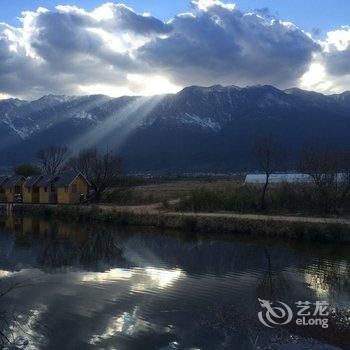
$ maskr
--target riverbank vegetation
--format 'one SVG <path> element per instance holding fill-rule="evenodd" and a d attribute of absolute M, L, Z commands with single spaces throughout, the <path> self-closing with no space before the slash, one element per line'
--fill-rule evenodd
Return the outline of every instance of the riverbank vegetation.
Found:
<path fill-rule="evenodd" d="M 16 205 L 13 213 L 18 216 L 36 215 L 50 219 L 54 218 L 85 223 L 99 222 L 120 225 L 143 226 L 156 227 L 162 229 L 176 229 L 194 233 L 199 232 L 219 235 L 226 234 L 241 235 L 245 237 L 270 238 L 285 240 L 297 240 L 321 242 L 350 242 L 349 223 L 338 219 L 333 219 L 291 218 L 280 216 L 225 214 L 191 213 L 169 212 L 160 210 L 140 211 L 131 210 L 127 208 L 108 206 L 74 206 Z"/>
<path fill-rule="evenodd" d="M 307 215 L 338 216 L 348 216 L 350 212 L 350 152 L 313 147 L 309 147 L 302 151 L 297 167 L 305 177 L 305 181 L 299 182 L 282 183 L 271 185 L 270 180 L 271 175 L 281 169 L 285 156 L 281 146 L 271 136 L 257 141 L 254 147 L 254 154 L 265 179 L 261 185 L 232 183 L 225 188 L 213 190 L 203 188 L 192 191 L 190 195 L 181 199 L 178 210 L 187 211 L 217 211 L 252 212 Z"/>
<path fill-rule="evenodd" d="M 231 183 L 220 189 L 201 188 L 193 190 L 190 194 L 182 198 L 177 206 L 177 210 L 182 211 L 205 212 L 212 212 L 221 211 L 245 213 L 283 214 L 288 214 L 308 216 L 350 216 L 350 200 L 349 196 L 345 196 L 342 201 L 335 204 L 332 210 L 325 206 L 323 195 L 311 184 L 296 184 L 284 183 L 270 187 L 265 200 L 265 209 L 261 211 L 261 186 L 235 183 Z M 337 196 L 336 192 L 330 192 L 330 196 Z"/>

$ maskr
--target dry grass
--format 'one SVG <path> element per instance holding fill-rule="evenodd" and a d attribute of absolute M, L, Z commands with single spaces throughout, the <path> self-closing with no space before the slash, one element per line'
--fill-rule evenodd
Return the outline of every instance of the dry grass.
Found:
<path fill-rule="evenodd" d="M 243 181 L 223 180 L 183 180 L 181 181 L 175 181 L 164 183 L 146 185 L 131 187 L 127 189 L 115 189 L 106 196 L 105 201 L 110 203 L 131 205 L 140 204 L 144 204 L 161 203 L 189 196 L 194 190 L 205 189 L 216 191 L 216 190 L 220 191 L 225 189 L 228 185 L 233 184 L 242 185 Z"/>
<path fill-rule="evenodd" d="M 192 191 L 204 188 L 204 189 L 217 190 L 223 190 L 229 185 L 234 183 L 238 184 L 238 182 L 229 180 L 197 181 L 193 180 L 193 181 L 187 180 L 189 181 L 179 181 L 161 184 L 151 185 L 145 186 L 141 186 L 134 188 L 135 192 L 141 195 L 145 196 L 150 195 L 154 196 L 154 198 L 158 198 L 171 200 L 184 197 L 191 194 Z"/>

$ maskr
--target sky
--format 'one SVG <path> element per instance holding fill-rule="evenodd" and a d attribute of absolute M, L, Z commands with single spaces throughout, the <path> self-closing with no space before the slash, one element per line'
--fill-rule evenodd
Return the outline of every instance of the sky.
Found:
<path fill-rule="evenodd" d="M 176 92 L 187 85 L 201 85 L 208 86 L 217 84 L 243 86 L 261 84 L 270 84 L 282 89 L 296 87 L 330 94 L 350 90 L 350 2 L 346 0 L 235 0 L 127 0 L 115 3 L 98 0 L 0 0 L 0 98 L 15 97 L 32 99 L 48 93 L 59 94 L 90 94 L 101 93 L 112 96 L 129 95 L 147 95 Z"/>
<path fill-rule="evenodd" d="M 257 9 L 269 8 L 272 13 L 279 15 L 282 19 L 287 19 L 310 32 L 316 30 L 321 31 L 320 36 L 324 35 L 329 31 L 340 27 L 349 23 L 350 3 L 348 0 L 311 0 L 304 1 L 300 0 L 235 0 L 234 3 L 241 9 L 245 11 L 249 11 Z M 107 2 L 102 0 L 73 0 L 69 1 L 43 0 L 1 0 L 0 5 L 1 9 L 0 16 L 0 20 L 12 24 L 17 24 L 21 11 L 35 10 L 39 7 L 44 7 L 51 9 L 58 5 L 73 5 L 91 10 Z M 188 0 L 128 0 L 121 2 L 139 12 L 149 12 L 154 16 L 163 20 L 167 20 L 179 13 L 188 11 L 190 8 L 190 4 Z M 222 1 L 228 3 L 231 1 Z"/>

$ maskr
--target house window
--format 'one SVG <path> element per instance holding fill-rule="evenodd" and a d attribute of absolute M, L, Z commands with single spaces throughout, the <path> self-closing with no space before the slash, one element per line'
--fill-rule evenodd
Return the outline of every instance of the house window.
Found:
<path fill-rule="evenodd" d="M 10 193 L 12 193 L 12 188 L 10 188 Z"/>
<path fill-rule="evenodd" d="M 68 193 L 68 186 L 66 186 L 64 187 L 65 193 Z"/>
<path fill-rule="evenodd" d="M 44 191 L 47 192 L 47 187 L 46 188 L 45 186 Z"/>
<path fill-rule="evenodd" d="M 77 193 L 77 185 L 76 184 L 72 184 L 71 189 L 72 189 L 72 193 Z"/>
<path fill-rule="evenodd" d="M 55 188 L 54 184 L 51 184 L 50 188 L 51 192 L 55 192 Z"/>
<path fill-rule="evenodd" d="M 31 188 L 29 186 L 27 190 L 28 192 L 29 194 L 31 192 Z"/>

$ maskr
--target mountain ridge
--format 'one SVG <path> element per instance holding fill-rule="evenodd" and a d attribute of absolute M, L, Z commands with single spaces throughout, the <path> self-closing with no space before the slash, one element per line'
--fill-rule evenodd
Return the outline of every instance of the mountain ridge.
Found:
<path fill-rule="evenodd" d="M 32 101 L 13 99 L 0 100 L 0 160 L 2 164 L 11 165 L 27 160 L 33 160 L 38 149 L 53 144 L 66 144 L 75 151 L 85 147 L 95 147 L 116 149 L 125 160 L 126 168 L 131 171 L 161 171 L 165 172 L 190 171 L 211 171 L 240 170 L 254 166 L 251 154 L 251 145 L 254 138 L 267 134 L 276 134 L 291 150 L 293 159 L 304 144 L 318 140 L 336 147 L 350 147 L 350 92 L 328 95 L 296 88 L 282 90 L 270 85 L 259 85 L 246 87 L 213 85 L 208 87 L 188 86 L 177 93 L 151 96 L 123 96 L 115 98 L 104 95 L 94 95 L 72 96 L 50 94 Z"/>
<path fill-rule="evenodd" d="M 227 89 L 246 90 L 260 88 L 271 88 L 283 92 L 292 94 L 296 92 L 319 95 L 326 97 L 350 96 L 350 90 L 346 90 L 340 93 L 326 94 L 318 92 L 312 90 L 308 90 L 296 87 L 289 88 L 285 89 L 280 89 L 272 85 L 266 84 L 249 85 L 244 87 L 242 87 L 235 85 L 226 85 L 216 84 L 209 86 L 191 85 L 183 88 L 176 93 L 168 93 L 153 95 L 151 96 L 168 95 L 176 95 L 187 90 L 193 89 L 206 90 L 223 90 Z M 143 97 L 143 95 L 122 95 L 118 97 L 113 97 L 108 95 L 102 94 L 98 94 L 70 95 L 58 95 L 50 93 L 31 100 L 24 100 L 19 98 L 13 97 L 0 99 L 0 104 L 4 102 L 11 102 L 30 103 L 39 101 L 48 98 L 59 98 L 63 99 L 74 98 L 80 98 L 98 96 L 113 100 L 126 97 Z"/>

